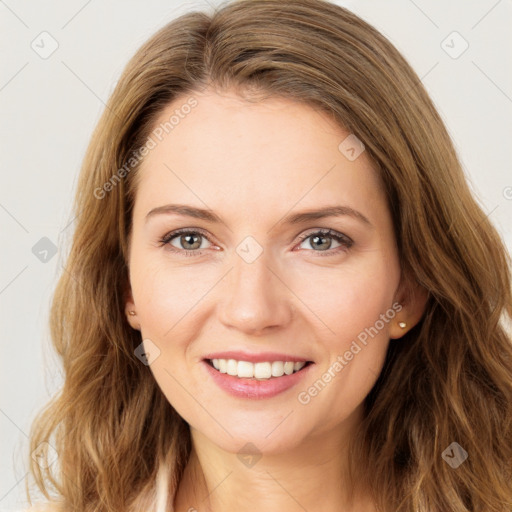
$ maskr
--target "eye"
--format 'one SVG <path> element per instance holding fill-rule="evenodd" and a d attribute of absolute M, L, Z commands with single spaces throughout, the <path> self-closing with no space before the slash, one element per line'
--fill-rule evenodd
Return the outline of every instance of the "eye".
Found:
<path fill-rule="evenodd" d="M 326 256 L 336 254 L 340 252 L 346 252 L 353 245 L 353 241 L 345 235 L 329 229 L 321 230 L 323 229 L 300 236 L 301 244 L 307 240 L 310 248 L 319 249 L 312 252 L 325 253 L 327 254 L 319 254 L 319 256 Z M 333 240 L 340 245 L 336 247 L 332 248 L 332 244 Z"/>
<path fill-rule="evenodd" d="M 183 254 L 186 256 L 202 255 L 202 249 L 208 248 L 209 246 L 204 247 L 203 243 L 205 240 L 209 241 L 205 234 L 200 229 L 180 229 L 167 234 L 160 241 L 162 245 L 168 246 L 169 250 Z"/>
<path fill-rule="evenodd" d="M 166 234 L 160 241 L 160 244 L 166 246 L 170 251 L 178 253 L 185 256 L 197 256 L 203 254 L 203 250 L 209 248 L 211 245 L 204 245 L 205 240 L 211 244 L 207 235 L 200 228 L 183 228 Z M 330 229 L 320 229 L 301 236 L 299 247 L 307 240 L 311 249 L 315 249 L 311 252 L 320 253 L 318 256 L 331 256 L 340 252 L 345 252 L 353 245 L 353 241 L 347 236 Z M 332 247 L 333 239 L 339 246 Z"/>

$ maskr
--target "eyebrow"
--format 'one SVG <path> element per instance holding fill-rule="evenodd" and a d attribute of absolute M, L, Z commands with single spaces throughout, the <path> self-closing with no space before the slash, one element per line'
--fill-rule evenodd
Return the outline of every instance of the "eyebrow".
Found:
<path fill-rule="evenodd" d="M 288 215 L 278 222 L 293 225 L 305 223 L 312 220 L 322 219 L 328 217 L 333 217 L 348 216 L 360 221 L 370 227 L 374 227 L 365 215 L 358 211 L 348 206 L 328 206 L 320 209 L 312 209 Z M 175 214 L 203 220 L 214 223 L 223 223 L 222 219 L 216 214 L 212 210 L 195 207 L 189 205 L 175 204 L 168 204 L 152 209 L 146 216 L 146 222 L 152 217 L 159 214 Z"/>

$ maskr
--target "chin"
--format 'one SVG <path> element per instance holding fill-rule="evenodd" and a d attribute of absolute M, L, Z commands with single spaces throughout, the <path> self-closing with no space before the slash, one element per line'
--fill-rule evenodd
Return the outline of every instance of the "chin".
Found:
<path fill-rule="evenodd" d="M 237 454 L 253 450 L 259 454 L 279 454 L 295 449 L 303 442 L 307 435 L 304 421 L 297 423 L 297 418 L 290 422 L 291 416 L 295 414 L 291 408 L 284 414 L 279 413 L 239 411 L 232 415 L 222 415 L 225 421 L 220 421 L 222 426 L 210 421 L 206 424 L 196 424 L 192 427 L 203 437 L 207 438 L 218 447 L 227 452 Z"/>

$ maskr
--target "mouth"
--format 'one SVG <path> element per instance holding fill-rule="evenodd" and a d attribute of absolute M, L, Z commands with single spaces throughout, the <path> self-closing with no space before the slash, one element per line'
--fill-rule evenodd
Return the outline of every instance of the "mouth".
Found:
<path fill-rule="evenodd" d="M 230 395 L 240 399 L 269 399 L 293 390 L 308 377 L 316 363 L 303 357 L 283 353 L 271 352 L 261 352 L 257 353 L 235 350 L 207 354 L 203 356 L 202 366 L 211 382 Z"/>
<path fill-rule="evenodd" d="M 312 361 L 292 361 L 288 360 L 274 361 L 264 361 L 254 362 L 242 360 L 230 359 L 214 358 L 212 359 L 205 359 L 206 363 L 220 374 L 225 374 L 242 379 L 246 379 L 262 381 L 274 380 L 300 372 L 313 363 Z"/>

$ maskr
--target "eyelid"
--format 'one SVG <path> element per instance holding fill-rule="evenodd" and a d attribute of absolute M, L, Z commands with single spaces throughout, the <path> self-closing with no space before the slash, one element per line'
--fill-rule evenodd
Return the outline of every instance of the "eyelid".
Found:
<path fill-rule="evenodd" d="M 342 233 L 330 228 L 313 228 L 307 231 L 299 236 L 299 241 L 302 241 L 307 238 L 315 234 L 328 235 L 332 237 L 338 237 L 344 239 L 348 243 L 353 243 L 352 239 L 343 233 Z"/>
<path fill-rule="evenodd" d="M 209 242 L 213 243 L 209 235 L 206 230 L 199 228 L 191 227 L 193 228 L 180 228 L 172 231 L 168 233 L 162 237 L 162 241 L 166 243 L 170 242 L 170 240 L 174 239 L 178 235 L 182 233 L 196 233 L 200 234 L 206 238 Z"/>

